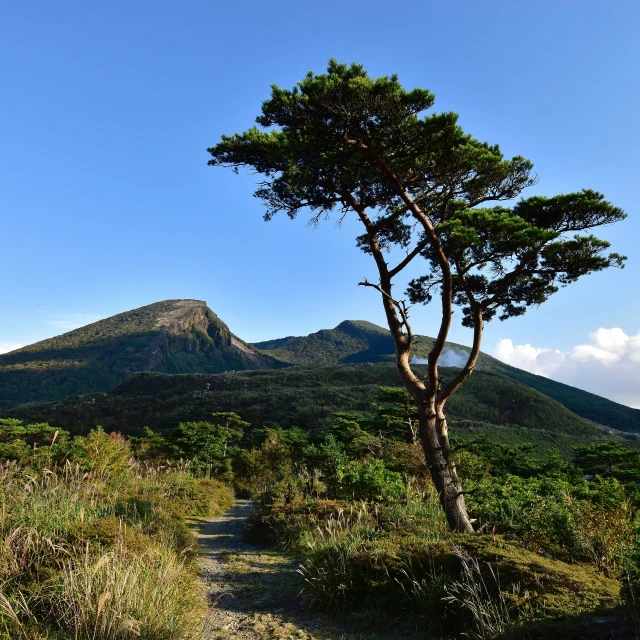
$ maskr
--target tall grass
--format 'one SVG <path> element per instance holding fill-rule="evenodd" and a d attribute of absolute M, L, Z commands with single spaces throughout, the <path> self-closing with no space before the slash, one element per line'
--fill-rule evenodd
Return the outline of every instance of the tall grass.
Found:
<path fill-rule="evenodd" d="M 47 595 L 51 603 L 52 613 L 75 638 L 93 638 L 105 640 L 128 640 L 141 637 L 153 640 L 195 639 L 200 637 L 206 604 L 202 596 L 202 588 L 183 559 L 171 550 L 155 546 L 140 555 L 132 555 L 121 543 L 113 551 L 102 554 L 85 553 L 84 561 L 71 560 L 66 563 L 57 581 L 50 587 L 51 593 Z"/>
<path fill-rule="evenodd" d="M 498 569 L 489 563 L 485 563 L 485 572 L 483 573 L 480 561 L 454 545 L 452 549 L 461 562 L 462 569 L 459 580 L 453 580 L 445 584 L 445 591 L 449 594 L 442 599 L 450 605 L 456 605 L 459 609 L 468 614 L 471 622 L 467 628 L 466 635 L 477 640 L 492 640 L 504 637 L 514 626 L 513 620 L 516 615 L 515 608 L 501 588 L 500 579 Z M 515 584 L 510 587 L 519 592 L 520 586 Z"/>
<path fill-rule="evenodd" d="M 195 565 L 195 541 L 185 519 L 191 516 L 206 516 L 231 504 L 230 491 L 215 481 L 194 478 L 183 465 L 141 465 L 131 459 L 123 443 L 114 443 L 124 451 L 114 464 L 92 465 L 90 460 L 68 460 L 60 467 L 42 468 L 14 462 L 0 463 L 0 638 L 98 640 L 126 640 L 137 638 L 152 640 L 191 640 L 200 636 L 206 608 L 205 592 Z"/>
<path fill-rule="evenodd" d="M 310 603 L 334 611 L 349 609 L 354 602 L 362 599 L 376 601 L 384 608 L 393 600 L 396 610 L 407 597 L 410 567 L 410 560 L 404 555 L 394 534 L 401 532 L 406 539 L 423 546 L 448 538 L 448 529 L 435 495 L 415 495 L 408 496 L 406 501 L 384 505 L 361 503 L 342 507 L 336 506 L 323 514 L 313 513 L 309 508 L 307 527 L 303 526 L 300 517 L 290 514 L 281 519 L 271 520 L 276 534 L 283 539 L 292 538 L 294 533 L 298 534 L 297 546 L 304 558 L 299 570 L 305 581 L 303 594 Z M 389 596 L 390 591 L 395 593 L 394 597 Z"/>

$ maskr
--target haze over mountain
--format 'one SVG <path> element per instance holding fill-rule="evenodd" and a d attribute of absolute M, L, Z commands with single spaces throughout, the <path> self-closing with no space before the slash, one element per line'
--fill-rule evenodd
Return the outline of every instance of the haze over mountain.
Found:
<path fill-rule="evenodd" d="M 231 333 L 228 327 L 202 300 L 168 300 L 125 312 L 0 356 L 0 407 L 8 407 L 27 402 L 56 400 L 70 395 L 109 390 L 135 372 L 152 371 L 167 373 L 214 373 L 238 369 L 261 369 L 287 366 L 274 358 L 260 352 Z"/>

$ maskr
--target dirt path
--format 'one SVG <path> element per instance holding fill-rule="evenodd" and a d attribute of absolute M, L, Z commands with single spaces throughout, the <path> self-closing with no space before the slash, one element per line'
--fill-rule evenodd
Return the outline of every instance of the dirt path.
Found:
<path fill-rule="evenodd" d="M 212 607 L 204 639 L 255 639 L 284 638 L 336 640 L 348 638 L 334 623 L 304 608 L 298 596 L 300 578 L 296 571 L 297 563 L 284 554 L 249 544 L 243 540 L 243 528 L 251 510 L 251 502 L 239 499 L 235 506 L 224 516 L 200 523 L 198 539 L 200 546 L 202 572 L 209 589 L 209 596 Z"/>

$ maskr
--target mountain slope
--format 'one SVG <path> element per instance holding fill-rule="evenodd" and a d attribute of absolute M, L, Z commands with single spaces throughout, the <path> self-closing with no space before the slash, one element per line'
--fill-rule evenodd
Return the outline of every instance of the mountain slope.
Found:
<path fill-rule="evenodd" d="M 308 366 L 345 364 L 349 363 L 390 362 L 394 360 L 394 343 L 388 330 L 365 321 L 344 321 L 333 329 L 324 330 L 305 336 L 266 341 L 252 344 L 258 349 L 287 363 Z M 596 395 L 510 366 L 482 352 L 475 370 L 497 373 L 522 383 L 546 395 L 582 417 L 621 431 L 640 432 L 640 411 L 614 402 Z M 448 343 L 441 361 L 443 365 L 460 366 L 469 347 Z M 417 335 L 413 353 L 414 358 L 426 358 L 433 342 L 431 337 Z"/>
<path fill-rule="evenodd" d="M 99 425 L 108 430 L 134 432 L 144 426 L 162 430 L 172 429 L 181 421 L 204 420 L 214 411 L 235 411 L 253 425 L 276 424 L 316 430 L 329 425 L 336 411 L 352 411 L 372 415 L 374 402 L 379 400 L 379 385 L 400 386 L 397 371 L 394 364 L 382 363 L 373 365 L 347 365 L 309 368 L 297 367 L 276 371 L 247 371 L 212 375 L 198 374 L 164 376 L 152 373 L 135 374 L 107 394 L 89 394 L 52 403 L 23 405 L 8 412 L 9 416 L 31 421 L 46 421 L 55 426 L 77 432 Z M 448 415 L 454 433 L 486 434 L 492 440 L 514 443 L 532 442 L 540 453 L 557 446 L 567 454 L 576 444 L 613 439 L 602 430 L 540 393 L 506 377 L 486 372 L 477 372 L 450 401 Z M 455 369 L 442 368 L 444 378 L 454 375 Z M 426 367 L 418 364 L 417 369 L 421 375 L 426 375 Z"/>
<path fill-rule="evenodd" d="M 364 321 L 344 321 L 333 329 L 319 331 L 303 337 L 292 337 L 256 343 L 253 346 L 287 363 L 310 366 L 314 366 L 389 361 L 393 361 L 394 346 L 390 333 L 377 325 Z"/>
<path fill-rule="evenodd" d="M 390 332 L 386 329 L 367 321 L 347 320 L 342 322 L 333 329 L 324 329 L 306 336 L 285 338 L 252 343 L 254 347 L 286 363 L 309 366 L 386 362 L 394 362 L 395 347 Z M 433 338 L 419 335 L 415 337 L 413 356 L 417 358 L 426 358 L 433 343 Z M 444 357 L 443 366 L 454 365 L 460 358 L 460 351 L 468 351 L 467 347 L 448 342 Z M 484 366 L 485 370 L 492 370 L 491 361 L 499 362 L 493 358 L 481 353 L 480 360 L 480 367 Z"/>
<path fill-rule="evenodd" d="M 286 365 L 248 345 L 231 333 L 229 329 L 202 300 L 168 300 L 132 310 L 0 356 L 0 407 L 10 407 L 26 402 L 55 400 L 69 395 L 109 390 L 134 372 L 151 371 L 170 373 L 206 372 L 211 373 L 233 370 L 276 368 Z"/>
<path fill-rule="evenodd" d="M 4 355 L 0 355 L 0 408 L 8 408 L 27 402 L 48 402 L 68 396 L 109 390 L 135 372 L 145 372 L 209 374 L 233 370 L 274 369 L 295 365 L 318 367 L 363 363 L 391 363 L 394 359 L 394 345 L 388 330 L 365 321 L 344 321 L 333 329 L 324 330 L 302 337 L 288 337 L 249 345 L 232 334 L 229 329 L 204 302 L 195 300 L 168 300 L 129 311 Z M 640 432 L 640 410 L 632 409 L 584 391 L 509 366 L 485 354 L 480 354 L 477 372 L 496 373 L 536 389 L 582 417 L 621 431 Z M 441 362 L 443 366 L 461 366 L 468 347 L 448 343 Z M 415 358 L 426 358 L 434 339 L 417 335 L 413 353 Z"/>
<path fill-rule="evenodd" d="M 500 362 L 496 372 L 511 378 L 539 391 L 563 405 L 575 413 L 584 417 L 598 424 L 604 425 L 618 430 L 631 432 L 640 433 L 640 410 L 623 405 L 589 392 L 581 390 L 559 382 L 521 370 Z"/>

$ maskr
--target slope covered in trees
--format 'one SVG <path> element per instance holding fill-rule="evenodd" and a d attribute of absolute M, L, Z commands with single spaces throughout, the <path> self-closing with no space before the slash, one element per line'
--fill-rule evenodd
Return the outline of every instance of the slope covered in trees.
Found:
<path fill-rule="evenodd" d="M 268 355 L 261 353 L 232 334 L 229 329 L 202 300 L 167 300 L 129 311 L 0 356 L 0 407 L 10 407 L 26 402 L 56 400 L 70 395 L 109 390 L 135 372 L 154 371 L 169 373 L 215 373 L 230 370 L 276 368 L 284 365 Z"/>
<path fill-rule="evenodd" d="M 393 362 L 395 357 L 393 340 L 388 330 L 366 321 L 345 320 L 333 329 L 323 330 L 305 336 L 285 338 L 253 343 L 255 347 L 274 357 L 287 363 L 308 366 L 377 362 Z M 640 410 L 631 408 L 593 394 L 508 365 L 482 352 L 475 370 L 497 373 L 522 383 L 546 395 L 578 415 L 592 421 L 621 431 L 640 432 Z M 448 343 L 443 355 L 443 365 L 460 366 L 466 358 L 469 348 L 460 344 Z M 417 335 L 412 353 L 415 358 L 426 358 L 433 343 L 432 337 Z"/>
<path fill-rule="evenodd" d="M 297 426 L 315 433 L 333 422 L 335 412 L 355 412 L 372 416 L 380 395 L 379 386 L 398 386 L 397 371 L 391 362 L 371 365 L 349 365 L 306 368 L 298 367 L 277 371 L 249 371 L 211 375 L 197 374 L 168 376 L 152 373 L 135 374 L 108 394 L 89 394 L 52 403 L 24 405 L 11 410 L 10 416 L 33 422 L 48 421 L 53 425 L 78 433 L 99 425 L 105 428 L 134 433 L 147 426 L 155 430 L 170 431 L 182 422 L 206 419 L 212 412 L 234 411 L 255 427 L 276 424 L 285 427 Z M 574 445 L 610 439 L 604 431 L 536 391 L 501 375 L 478 371 L 451 404 L 451 420 L 455 433 L 486 434 L 494 441 L 516 444 L 527 442 L 534 444 L 540 453 L 558 447 L 568 453 Z M 454 376 L 455 369 L 443 368 L 443 378 Z M 424 373 L 425 367 L 419 365 L 418 370 Z"/>

